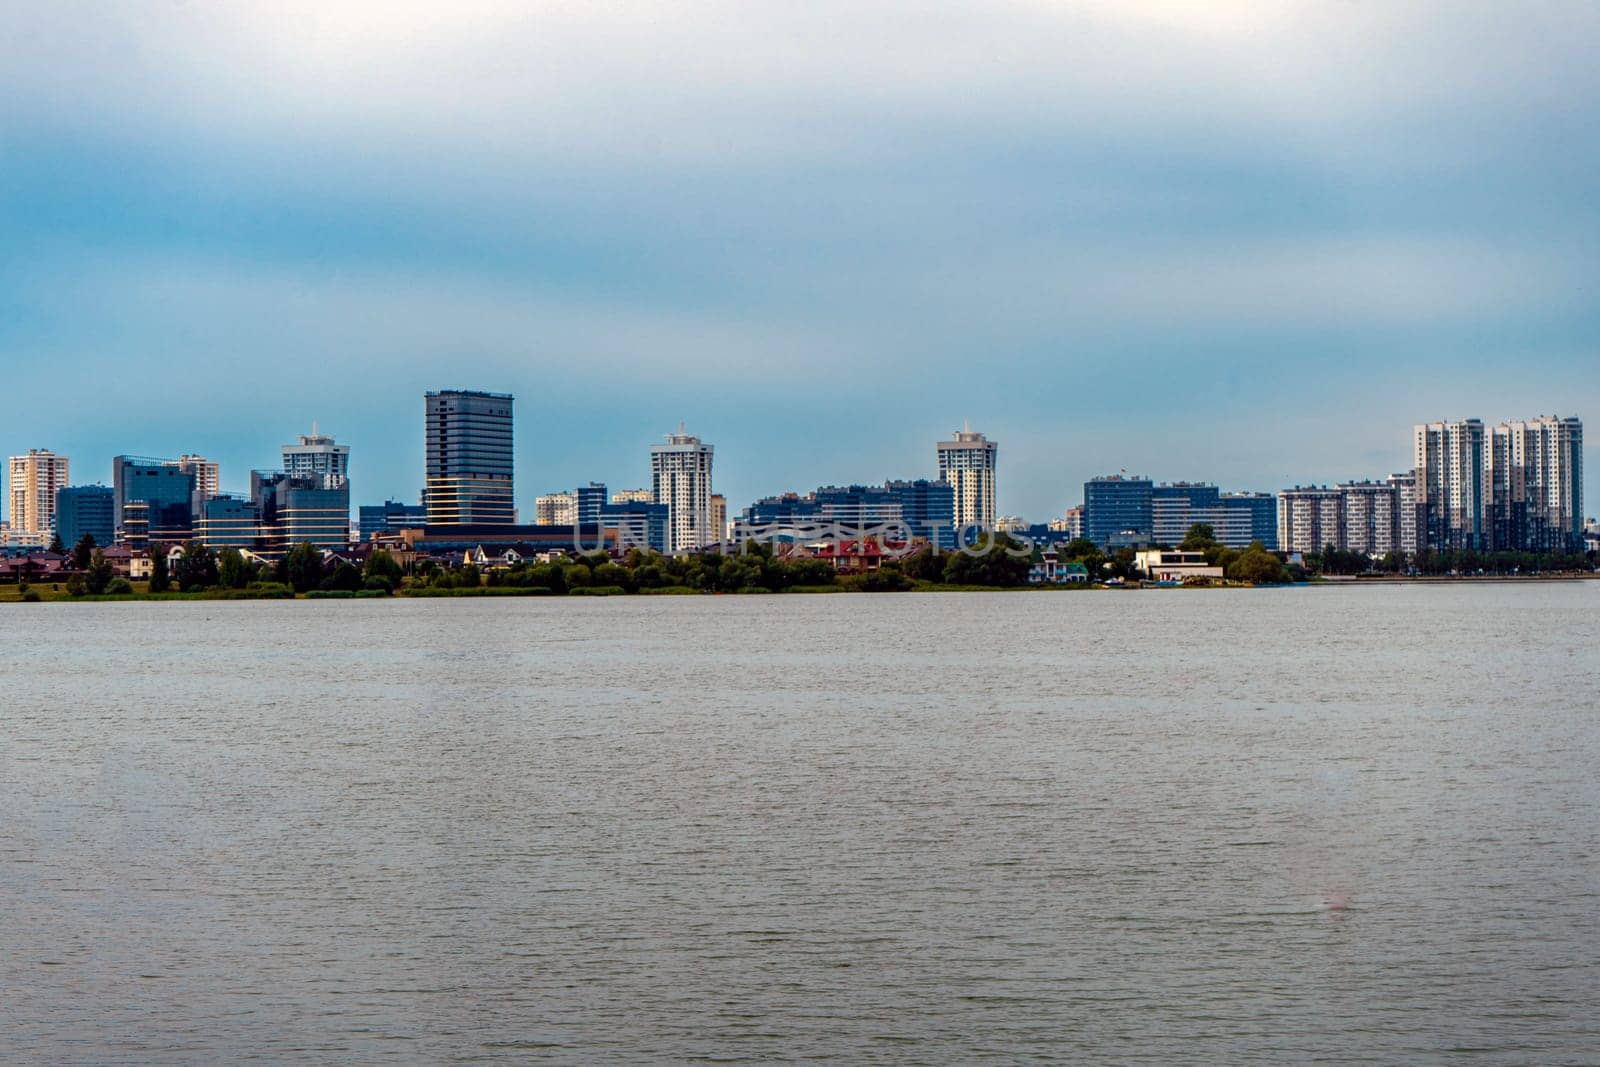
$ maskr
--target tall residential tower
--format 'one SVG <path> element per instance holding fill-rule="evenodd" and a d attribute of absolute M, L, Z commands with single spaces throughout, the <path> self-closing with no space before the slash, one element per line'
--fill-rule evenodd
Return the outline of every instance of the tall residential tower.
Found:
<path fill-rule="evenodd" d="M 997 460 L 997 443 L 989 440 L 982 433 L 971 431 L 969 424 L 954 433 L 952 440 L 937 442 L 938 478 L 949 483 L 954 489 L 955 523 L 958 527 L 974 525 L 987 529 L 993 529 L 997 517 L 995 485 Z"/>
<path fill-rule="evenodd" d="M 48 450 L 30 449 L 27 454 L 11 457 L 9 463 L 10 495 L 10 527 L 12 536 L 23 542 L 48 543 L 55 527 L 57 493 L 69 483 L 69 460 Z"/>
<path fill-rule="evenodd" d="M 665 444 L 656 445 L 651 448 L 652 491 L 654 502 L 668 506 L 667 552 L 675 553 L 696 549 L 720 540 L 721 535 L 712 528 L 711 497 L 713 446 L 686 432 L 681 422 L 679 432 L 667 435 Z"/>

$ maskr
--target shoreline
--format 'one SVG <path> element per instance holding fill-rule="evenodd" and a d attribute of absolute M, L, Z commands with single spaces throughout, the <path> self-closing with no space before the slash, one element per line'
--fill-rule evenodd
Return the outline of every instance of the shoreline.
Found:
<path fill-rule="evenodd" d="M 894 595 L 883 591 L 869 591 L 839 586 L 800 586 L 778 591 L 744 592 L 711 592 L 682 587 L 667 587 L 629 592 L 620 588 L 591 587 L 559 594 L 547 589 L 498 586 L 450 589 L 428 588 L 390 594 L 317 590 L 295 595 L 273 590 L 219 590 L 155 593 L 140 591 L 119 595 L 72 595 L 65 590 L 34 587 L 30 590 L 41 594 L 37 603 L 189 602 L 326 600 L 525 599 L 578 599 L 676 596 L 753 597 L 835 595 Z M 998 586 L 946 585 L 925 582 L 900 594 L 953 593 L 1038 593 L 1240 591 L 1299 588 L 1447 584 L 1485 584 L 1575 582 L 1600 580 L 1600 572 L 1524 575 L 1389 575 L 1325 576 L 1306 582 L 1254 585 L 1235 584 L 1164 587 L 1131 583 L 1122 587 L 1102 584 Z M 15 586 L 0 586 L 0 605 L 35 603 L 22 599 Z"/>

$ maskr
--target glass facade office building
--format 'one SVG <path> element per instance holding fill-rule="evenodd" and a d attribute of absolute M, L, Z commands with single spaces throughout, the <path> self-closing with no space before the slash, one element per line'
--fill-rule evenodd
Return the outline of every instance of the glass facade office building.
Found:
<path fill-rule="evenodd" d="M 56 495 L 55 530 L 66 548 L 71 549 L 86 535 L 91 536 L 99 548 L 113 545 L 115 534 L 115 510 L 113 489 L 103 486 L 68 486 L 60 489 Z"/>
<path fill-rule="evenodd" d="M 428 526 L 509 526 L 516 522 L 513 479 L 513 396 L 475 391 L 439 391 L 425 394 L 425 437 L 426 443 L 425 500 Z"/>
<path fill-rule="evenodd" d="M 176 544 L 185 542 L 193 536 L 196 474 L 165 460 L 118 456 L 113 461 L 113 500 L 115 525 L 126 543 L 135 548 L 142 548 L 151 543 Z"/>
<path fill-rule="evenodd" d="M 1150 479 L 1116 475 L 1095 478 L 1084 484 L 1084 536 L 1098 545 L 1109 546 L 1115 538 L 1119 542 L 1130 539 L 1118 536 L 1132 531 L 1132 540 L 1149 541 L 1153 535 L 1153 486 Z"/>

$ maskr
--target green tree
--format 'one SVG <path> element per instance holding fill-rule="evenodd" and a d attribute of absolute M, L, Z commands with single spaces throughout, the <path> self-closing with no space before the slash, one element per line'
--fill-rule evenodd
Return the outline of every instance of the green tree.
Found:
<path fill-rule="evenodd" d="M 240 551 L 236 547 L 226 546 L 217 553 L 217 574 L 218 584 L 229 589 L 244 589 L 254 577 L 253 569 Z"/>
<path fill-rule="evenodd" d="M 165 549 L 159 545 L 151 545 L 150 550 L 151 571 L 148 590 L 153 593 L 164 593 L 170 590 L 171 582 Z"/>
<path fill-rule="evenodd" d="M 174 576 L 180 589 L 186 592 L 202 590 L 215 586 L 218 582 L 218 565 L 215 555 L 205 545 L 191 540 L 185 546 L 176 566 Z"/>
<path fill-rule="evenodd" d="M 58 531 L 52 534 L 52 538 L 48 547 L 48 551 L 53 554 L 62 555 L 66 555 L 66 549 Z"/>
<path fill-rule="evenodd" d="M 104 592 L 115 574 L 112 565 L 106 558 L 102 550 L 95 549 L 84 574 L 84 589 L 91 594 L 98 595 Z"/>
<path fill-rule="evenodd" d="M 982 540 L 970 547 L 950 553 L 945 564 L 944 581 L 948 584 L 965 584 L 1001 587 L 1016 587 L 1026 584 L 1031 566 L 1029 554 L 1022 553 L 1024 545 L 1002 532 L 985 532 Z"/>
<path fill-rule="evenodd" d="M 280 567 L 283 582 L 293 588 L 296 593 L 302 593 L 318 588 L 325 575 L 324 559 L 321 550 L 309 542 L 303 542 L 290 550 L 284 558 Z"/>
<path fill-rule="evenodd" d="M 933 582 L 939 582 L 943 580 L 947 558 L 932 545 L 905 558 L 902 562 L 902 572 L 912 579 Z"/>
<path fill-rule="evenodd" d="M 400 583 L 403 572 L 401 566 L 387 550 L 377 548 L 368 557 L 364 571 L 365 577 L 370 578 L 376 577 L 386 579 L 392 588 Z"/>
<path fill-rule="evenodd" d="M 87 570 L 97 545 L 92 534 L 84 534 L 72 549 L 73 568 L 81 572 Z"/>
<path fill-rule="evenodd" d="M 1178 547 L 1184 551 L 1201 551 L 1217 543 L 1213 525 L 1206 523 L 1194 523 L 1189 527 L 1185 537 Z"/>
<path fill-rule="evenodd" d="M 341 560 L 319 584 L 319 589 L 355 592 L 362 587 L 362 572 L 348 561 Z"/>
<path fill-rule="evenodd" d="M 1265 550 L 1261 542 L 1257 541 L 1244 550 L 1228 567 L 1225 573 L 1228 579 L 1256 584 L 1280 584 L 1289 581 L 1289 573 L 1277 556 Z"/>

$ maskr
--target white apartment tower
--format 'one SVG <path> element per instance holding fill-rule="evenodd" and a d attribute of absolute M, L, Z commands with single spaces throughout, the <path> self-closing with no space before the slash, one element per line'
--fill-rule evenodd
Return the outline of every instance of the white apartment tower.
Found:
<path fill-rule="evenodd" d="M 283 471 L 292 477 L 315 477 L 321 488 L 338 489 L 348 482 L 349 446 L 336 444 L 333 436 L 318 434 L 314 425 L 312 435 L 298 435 L 296 444 L 283 445 L 281 449 Z"/>
<path fill-rule="evenodd" d="M 48 450 L 30 449 L 28 454 L 10 457 L 9 464 L 10 494 L 10 534 L 21 542 L 46 544 L 54 531 L 57 491 L 69 484 L 69 460 Z"/>
<path fill-rule="evenodd" d="M 1484 425 L 1479 418 L 1415 425 L 1414 432 L 1416 522 L 1419 547 L 1438 549 L 1481 549 L 1485 545 L 1485 512 L 1483 468 L 1485 446 Z"/>
<path fill-rule="evenodd" d="M 938 479 L 949 482 L 954 490 L 954 522 L 957 527 L 976 525 L 984 529 L 993 529 L 997 519 L 995 484 L 997 460 L 997 442 L 988 440 L 984 434 L 970 430 L 970 424 L 966 424 L 963 429 L 954 433 L 952 440 L 937 442 Z"/>
<path fill-rule="evenodd" d="M 1532 420 L 1504 422 L 1492 428 L 1486 436 L 1483 467 L 1486 547 L 1495 550 L 1578 551 L 1582 543 L 1582 427 L 1580 419 L 1542 416 Z"/>
<path fill-rule="evenodd" d="M 1338 549 L 1343 547 L 1344 494 L 1338 489 L 1311 487 L 1297 487 L 1278 493 L 1278 546 L 1281 551 L 1296 553 L 1316 553 L 1331 545 Z"/>
<path fill-rule="evenodd" d="M 653 446 L 651 450 L 652 490 L 653 503 L 668 505 L 666 551 L 676 553 L 697 549 L 720 540 L 722 534 L 713 528 L 711 498 L 713 446 L 686 432 L 681 422 L 678 433 L 667 435 L 666 443 Z"/>

